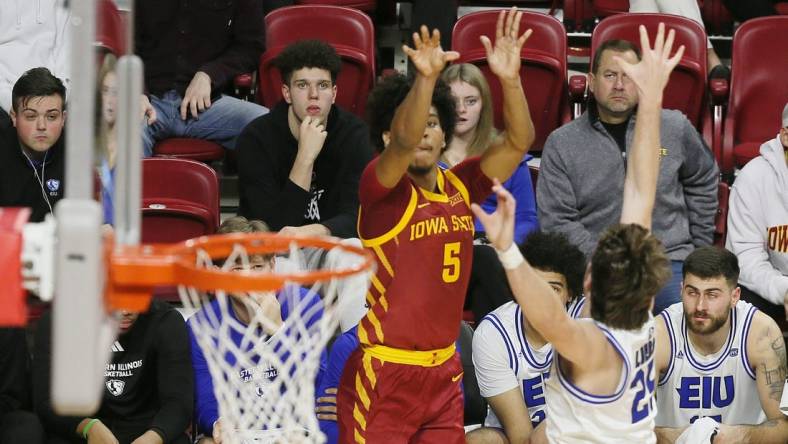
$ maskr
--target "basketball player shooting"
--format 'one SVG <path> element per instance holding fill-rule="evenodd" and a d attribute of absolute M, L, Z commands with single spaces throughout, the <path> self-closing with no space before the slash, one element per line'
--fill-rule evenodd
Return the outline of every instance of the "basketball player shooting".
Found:
<path fill-rule="evenodd" d="M 359 348 L 350 356 L 344 370 L 338 395 L 339 441 L 345 443 L 464 443 L 462 392 L 460 388 L 462 368 L 455 346 L 470 272 L 474 224 L 469 204 L 482 201 L 489 193 L 492 177 L 507 179 L 522 160 L 535 136 L 520 78 L 520 52 L 531 32 L 519 33 L 522 14 L 513 9 L 498 16 L 494 46 L 488 37 L 482 37 L 489 67 L 502 83 L 505 131 L 485 153 L 443 172 L 436 164 L 452 133 L 457 113 L 450 90 L 438 77 L 447 63 L 460 57 L 458 53 L 442 51 L 438 30 L 429 34 L 426 26 L 413 36 L 414 47 L 403 47 L 417 73 L 412 82 L 402 76 L 392 76 L 379 83 L 371 94 L 369 104 L 371 137 L 381 153 L 363 172 L 360 183 L 359 234 L 365 247 L 371 250 L 378 261 L 367 298 L 371 308 L 358 325 Z"/>
<path fill-rule="evenodd" d="M 546 387 L 548 417 L 532 436 L 532 442 L 547 442 L 656 443 L 654 431 L 655 346 L 654 325 L 651 309 L 655 295 L 669 277 L 669 261 L 660 242 L 649 232 L 658 176 L 662 93 L 671 72 L 683 54 L 683 46 L 670 58 L 675 33 L 671 30 L 665 37 L 664 25 L 660 24 L 653 48 L 644 27 L 639 27 L 643 59 L 634 65 L 615 57 L 627 80 L 636 85 L 639 97 L 633 148 L 629 151 L 620 224 L 609 228 L 600 239 L 591 261 L 584 284 L 585 294 L 590 303 L 592 319 L 572 319 L 552 289 L 523 258 L 513 240 L 515 201 L 496 179 L 493 189 L 498 197 L 498 206 L 494 214 L 487 214 L 474 204 L 473 211 L 485 227 L 489 239 L 498 252 L 514 294 L 528 321 L 558 351 Z"/>

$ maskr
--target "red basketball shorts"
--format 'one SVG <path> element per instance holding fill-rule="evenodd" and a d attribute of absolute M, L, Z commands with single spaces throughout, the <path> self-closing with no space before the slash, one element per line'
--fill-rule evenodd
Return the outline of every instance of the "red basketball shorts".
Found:
<path fill-rule="evenodd" d="M 424 356 L 431 352 L 413 352 L 378 346 L 360 347 L 351 354 L 343 371 L 338 396 L 339 444 L 357 443 L 361 444 L 436 443 L 445 444 L 464 443 L 463 412 L 463 399 L 461 385 L 463 371 L 460 359 L 453 346 L 441 351 L 444 355 L 436 361 L 424 362 Z"/>

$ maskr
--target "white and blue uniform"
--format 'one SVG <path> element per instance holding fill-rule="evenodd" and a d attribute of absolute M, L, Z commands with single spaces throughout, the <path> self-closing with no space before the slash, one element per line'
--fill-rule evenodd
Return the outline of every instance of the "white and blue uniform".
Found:
<path fill-rule="evenodd" d="M 657 398 L 659 412 L 656 419 L 657 426 L 670 427 L 688 426 L 700 417 L 710 417 L 721 423 L 730 424 L 759 424 L 766 419 L 758 395 L 755 372 L 748 362 L 747 351 L 747 339 L 757 307 L 739 300 L 730 315 L 730 329 L 724 346 L 715 353 L 705 356 L 696 351 L 689 338 L 682 303 L 676 303 L 659 314 L 665 319 L 670 345 L 670 360 L 658 383 Z"/>
<path fill-rule="evenodd" d="M 553 355 L 552 346 L 548 343 L 539 348 L 535 348 L 528 342 L 523 329 L 523 312 L 516 302 L 508 302 L 487 315 L 479 324 L 474 333 L 473 346 L 473 361 L 481 396 L 488 398 L 519 387 L 526 405 L 532 425 L 536 427 L 546 416 L 545 406 L 544 381 L 548 377 Z M 492 409 L 488 406 L 488 412 L 483 425 L 487 427 L 504 428 Z M 584 297 L 569 305 L 569 315 L 578 318 L 585 302 Z"/>
<path fill-rule="evenodd" d="M 554 359 L 550 374 L 545 384 L 548 399 L 546 432 L 549 443 L 655 443 L 654 426 L 655 409 L 654 400 L 655 379 L 654 358 L 655 335 L 654 330 L 654 319 L 649 313 L 649 318 L 638 330 L 623 330 L 610 328 L 601 323 L 596 323 L 623 360 L 621 377 L 615 393 L 603 396 L 590 394 L 575 386 L 562 371 L 560 359 Z"/>

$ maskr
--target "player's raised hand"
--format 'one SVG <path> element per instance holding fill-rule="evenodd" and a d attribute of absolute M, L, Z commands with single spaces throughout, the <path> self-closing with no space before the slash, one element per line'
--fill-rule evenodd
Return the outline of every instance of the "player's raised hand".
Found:
<path fill-rule="evenodd" d="M 520 55 L 522 47 L 532 33 L 531 29 L 526 30 L 521 36 L 519 32 L 522 12 L 513 7 L 510 11 L 502 10 L 499 15 L 496 26 L 496 37 L 494 47 L 488 36 L 481 36 L 480 40 L 486 51 L 486 55 L 489 67 L 499 78 L 512 80 L 519 79 L 519 74 L 521 63 Z"/>
<path fill-rule="evenodd" d="M 471 208 L 474 214 L 480 221 L 484 227 L 488 239 L 495 249 L 501 251 L 505 251 L 512 245 L 514 237 L 515 215 L 516 202 L 513 196 L 503 187 L 498 179 L 493 179 L 493 185 L 492 190 L 496 195 L 498 200 L 496 209 L 493 213 L 487 214 L 478 204 L 472 204 Z"/>
<path fill-rule="evenodd" d="M 459 53 L 455 51 L 444 51 L 440 45 L 440 34 L 438 30 L 434 29 L 431 36 L 427 27 L 422 25 L 420 29 L 420 33 L 413 33 L 413 38 L 414 48 L 403 44 L 403 50 L 408 56 L 420 75 L 427 77 L 437 78 L 447 63 L 457 59 L 459 57 Z"/>
<path fill-rule="evenodd" d="M 660 22 L 653 48 L 650 46 L 648 34 L 643 24 L 639 28 L 642 52 L 642 57 L 640 63 L 632 64 L 618 56 L 612 57 L 635 85 L 641 98 L 646 97 L 661 100 L 663 90 L 669 79 L 670 74 L 680 60 L 684 52 L 684 45 L 680 46 L 671 58 L 670 54 L 674 43 L 675 31 L 670 29 L 666 38 L 664 24 Z"/>

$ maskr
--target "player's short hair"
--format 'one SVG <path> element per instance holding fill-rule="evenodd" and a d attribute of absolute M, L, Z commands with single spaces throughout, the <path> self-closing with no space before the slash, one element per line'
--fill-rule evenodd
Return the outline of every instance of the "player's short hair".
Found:
<path fill-rule="evenodd" d="M 671 274 L 670 262 L 661 243 L 642 226 L 635 224 L 620 224 L 608 228 L 601 237 L 591 259 L 591 312 L 592 318 L 614 328 L 630 330 L 639 328 L 647 321 L 653 298 L 670 278 Z"/>
<path fill-rule="evenodd" d="M 367 119 L 370 129 L 371 144 L 381 153 L 385 147 L 382 137 L 383 133 L 390 130 L 392 121 L 397 108 L 404 100 L 413 85 L 413 76 L 407 77 L 400 74 L 395 74 L 386 77 L 373 88 L 368 98 L 367 109 Z M 445 146 L 449 147 L 456 123 L 456 111 L 454 99 L 450 89 L 443 80 L 437 79 L 432 98 L 432 105 L 436 108 L 441 127 L 444 133 Z"/>
<path fill-rule="evenodd" d="M 561 274 L 566 279 L 569 298 L 568 302 L 572 302 L 582 294 L 583 288 L 583 279 L 586 266 L 586 260 L 585 256 L 578 247 L 571 243 L 565 235 L 558 233 L 550 233 L 537 230 L 529 234 L 520 246 L 521 251 L 530 265 L 539 270 Z"/>
<path fill-rule="evenodd" d="M 723 277 L 731 288 L 735 288 L 738 284 L 739 274 L 740 270 L 737 258 L 735 254 L 725 249 L 713 246 L 706 246 L 694 250 L 685 260 L 683 264 L 682 274 L 685 279 L 688 274 L 704 279 Z"/>
<path fill-rule="evenodd" d="M 641 49 L 631 41 L 618 39 L 612 39 L 604 42 L 596 49 L 591 67 L 591 73 L 597 74 L 603 53 L 607 50 L 610 50 L 618 52 L 622 52 L 633 51 L 636 55 L 639 61 L 641 58 Z"/>
<path fill-rule="evenodd" d="M 336 79 L 341 67 L 341 60 L 332 46 L 324 42 L 317 40 L 301 40 L 287 46 L 274 60 L 274 65 L 279 69 L 283 83 L 289 87 L 293 71 L 305 68 L 313 68 L 324 69 L 329 71 L 332 83 L 336 84 Z"/>
<path fill-rule="evenodd" d="M 270 232 L 271 231 L 268 225 L 264 222 L 260 220 L 249 220 L 242 216 L 233 216 L 222 222 L 217 231 L 218 234 L 243 233 Z"/>
<path fill-rule="evenodd" d="M 20 107 L 25 107 L 30 99 L 36 97 L 44 97 L 54 95 L 59 95 L 63 103 L 63 109 L 65 109 L 66 89 L 62 81 L 51 73 L 47 68 L 41 67 L 37 67 L 29 70 L 23 73 L 13 86 L 12 93 L 12 108 L 14 112 L 19 112 Z"/>

